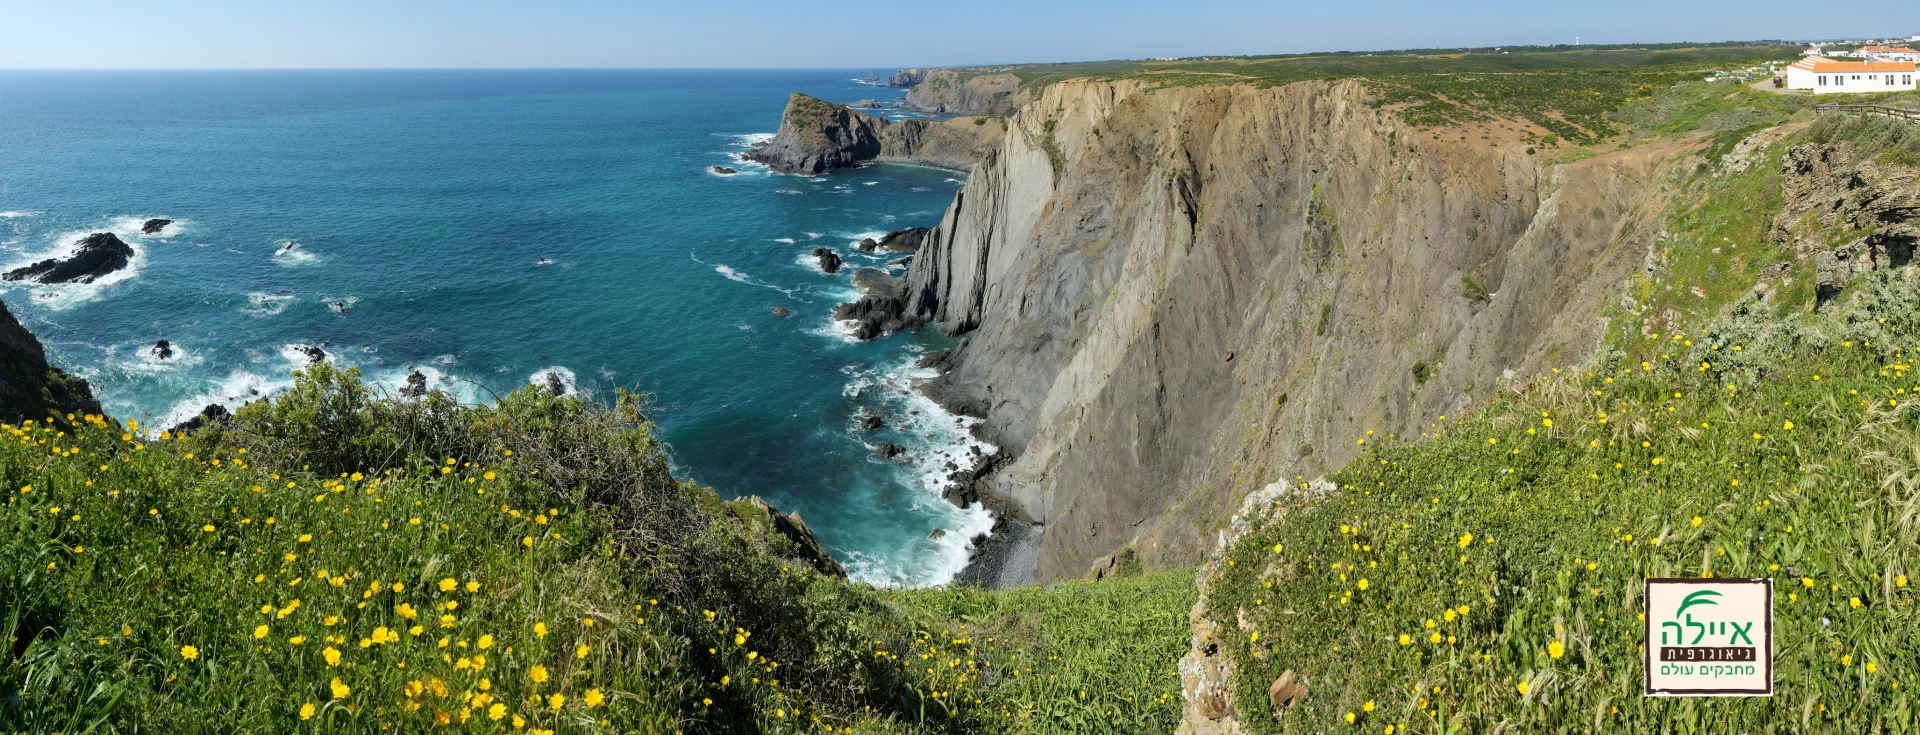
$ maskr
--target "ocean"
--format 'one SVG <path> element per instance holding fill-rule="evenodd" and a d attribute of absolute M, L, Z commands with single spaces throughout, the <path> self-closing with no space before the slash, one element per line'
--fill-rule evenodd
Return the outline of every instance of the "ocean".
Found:
<path fill-rule="evenodd" d="M 0 72 L 0 269 L 57 254 L 88 233 L 111 229 L 137 250 L 132 266 L 99 284 L 47 286 L 0 282 L 0 298 L 47 346 L 53 361 L 91 380 L 110 415 L 167 427 L 216 402 L 232 408 L 286 388 L 310 344 L 391 391 L 415 371 L 468 403 L 554 378 L 593 398 L 624 388 L 651 394 L 660 433 L 681 473 L 730 498 L 757 494 L 784 511 L 797 511 L 856 578 L 883 586 L 943 585 L 966 563 L 968 539 L 992 526 L 983 508 L 957 509 L 938 495 L 948 458 L 965 465 L 975 444 L 965 422 L 912 392 L 918 355 L 950 344 L 931 332 L 857 343 L 830 316 L 834 304 L 853 298 L 852 272 L 899 256 L 861 253 L 852 245 L 890 230 L 935 224 L 965 176 L 935 169 L 884 165 L 814 177 L 778 176 L 735 155 L 773 132 L 791 91 L 842 103 L 902 94 L 854 80 L 890 70 L 757 70 Z M 806 253 L 820 246 L 836 249 L 850 267 L 825 275 Z M 906 459 L 881 460 L 871 446 L 888 440 L 908 448 Z M 868 434 L 856 422 L 868 410 L 886 416 L 887 428 Z M 146 236 L 139 224 L 154 217 L 175 223 Z M 161 361 L 149 349 L 166 338 L 176 355 Z"/>

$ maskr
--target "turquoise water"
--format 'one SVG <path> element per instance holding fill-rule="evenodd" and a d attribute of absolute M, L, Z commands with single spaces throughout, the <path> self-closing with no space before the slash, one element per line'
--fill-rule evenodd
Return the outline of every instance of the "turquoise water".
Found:
<path fill-rule="evenodd" d="M 110 413 L 166 427 L 217 401 L 232 407 L 285 387 L 303 359 L 290 346 L 321 343 L 334 360 L 392 388 L 416 369 L 464 400 L 480 402 L 554 372 L 589 395 L 607 397 L 616 386 L 652 393 L 661 430 L 682 472 L 728 497 L 754 494 L 801 514 L 856 577 L 881 584 L 945 583 L 965 561 L 967 538 L 991 525 L 985 511 L 956 509 L 937 496 L 942 452 L 966 456 L 964 426 L 911 391 L 913 359 L 939 339 L 915 334 L 856 344 L 830 319 L 831 306 L 852 296 L 849 269 L 827 276 L 804 254 L 814 246 L 834 247 L 854 266 L 885 263 L 850 246 L 866 235 L 937 222 L 962 177 L 938 170 L 884 165 L 812 178 L 775 175 L 732 159 L 756 135 L 771 134 L 790 91 L 845 102 L 900 93 L 851 81 L 877 70 L 725 71 L 0 72 L 0 268 L 44 257 L 87 233 L 110 228 L 137 248 L 133 267 L 101 285 L 0 286 L 0 297 L 47 345 L 55 360 L 93 380 Z M 909 462 L 879 460 L 867 445 L 886 440 L 911 447 Z M 869 436 L 853 426 L 862 408 L 887 414 L 890 427 Z M 143 237 L 138 223 L 161 216 L 177 224 Z M 165 337 L 179 353 L 159 361 L 147 349 Z M 741 170 L 730 177 L 710 172 L 713 164 Z"/>

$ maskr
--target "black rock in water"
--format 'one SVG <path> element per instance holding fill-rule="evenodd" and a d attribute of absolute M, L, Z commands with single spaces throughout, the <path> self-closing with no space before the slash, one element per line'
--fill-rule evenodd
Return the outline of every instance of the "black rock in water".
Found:
<path fill-rule="evenodd" d="M 151 348 L 150 352 L 158 359 L 165 360 L 171 358 L 174 353 L 169 341 L 165 339 L 161 339 Z"/>
<path fill-rule="evenodd" d="M 736 169 L 717 165 L 710 166 L 712 172 L 722 175 L 730 175 L 739 173 Z"/>
<path fill-rule="evenodd" d="M 125 268 L 134 254 L 133 248 L 109 231 L 90 234 L 80 242 L 72 255 L 64 259 L 49 258 L 5 273 L 3 279 L 11 281 L 28 281 L 46 284 L 75 283 L 91 283 L 98 278 Z"/>
<path fill-rule="evenodd" d="M 876 415 L 864 417 L 860 424 L 861 429 L 869 432 L 878 430 L 884 427 L 885 421 L 883 417 Z"/>
<path fill-rule="evenodd" d="M 567 393 L 567 387 L 556 372 L 549 371 L 545 378 L 546 387 L 554 396 L 565 396 Z"/>
<path fill-rule="evenodd" d="M 148 235 L 157 233 L 164 229 L 167 225 L 172 224 L 173 220 L 167 219 L 156 218 L 147 220 L 143 225 L 141 232 Z"/>
<path fill-rule="evenodd" d="M 171 428 L 171 432 L 175 434 L 190 434 L 198 429 L 209 426 L 225 426 L 231 421 L 232 415 L 225 407 L 219 404 L 209 404 L 196 416 Z"/>
<path fill-rule="evenodd" d="M 837 272 L 841 267 L 843 262 L 837 254 L 830 249 L 822 247 L 812 249 L 811 254 L 818 259 L 819 266 L 823 272 L 831 274 Z"/>
<path fill-rule="evenodd" d="M 889 233 L 879 240 L 876 245 L 878 249 L 890 252 L 916 252 L 921 246 L 932 229 L 927 227 L 916 227 Z"/>
<path fill-rule="evenodd" d="M 878 242 L 872 238 L 863 238 L 858 245 L 859 249 L 864 252 L 872 252 L 878 247 Z"/>
<path fill-rule="evenodd" d="M 425 395 L 428 391 L 428 380 L 426 375 L 415 369 L 407 375 L 407 384 L 399 389 L 398 394 L 403 397 L 417 398 Z"/>
<path fill-rule="evenodd" d="M 330 308 L 340 314 L 346 314 L 350 308 L 346 302 L 342 301 L 334 301 L 329 303 Z"/>
<path fill-rule="evenodd" d="M 296 345 L 294 349 L 302 353 L 307 357 L 309 366 L 323 362 L 327 360 L 328 355 L 321 347 L 310 345 Z"/>
<path fill-rule="evenodd" d="M 880 444 L 875 450 L 882 458 L 891 459 L 905 453 L 905 448 L 890 442 Z"/>
<path fill-rule="evenodd" d="M 771 310 L 772 315 L 784 317 L 790 315 L 791 312 L 783 306 L 775 305 Z"/>

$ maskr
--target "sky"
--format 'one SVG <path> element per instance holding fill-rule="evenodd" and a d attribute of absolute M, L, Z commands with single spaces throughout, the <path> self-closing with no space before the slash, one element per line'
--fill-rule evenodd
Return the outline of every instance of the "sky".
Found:
<path fill-rule="evenodd" d="M 1806 0 L 1568 2 L 1488 0 L 1474 2 L 1139 0 L 962 0 L 958 2 L 781 2 L 745 0 L 668 3 L 607 0 L 467 0 L 286 2 L 270 0 L 0 0 L 0 68 L 283 68 L 614 67 L 875 68 L 1517 44 L 1604 43 L 1909 36 L 1920 32 L 1920 20 L 1909 1 L 1863 0 L 1846 3 L 1847 13 L 1809 12 Z"/>

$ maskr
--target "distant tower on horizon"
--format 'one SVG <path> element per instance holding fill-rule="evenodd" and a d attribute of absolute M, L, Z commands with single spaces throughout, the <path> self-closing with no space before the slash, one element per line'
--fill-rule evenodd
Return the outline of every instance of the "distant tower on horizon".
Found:
<path fill-rule="evenodd" d="M 1574 45 L 1577 46 L 1581 45 L 1580 38 L 1581 37 L 1576 36 Z"/>

